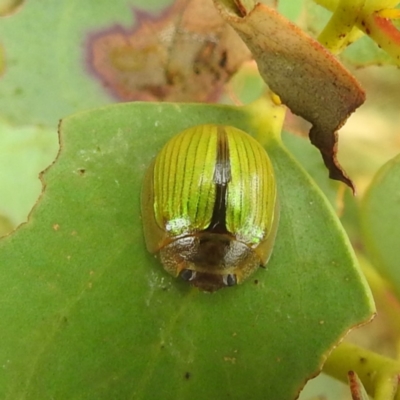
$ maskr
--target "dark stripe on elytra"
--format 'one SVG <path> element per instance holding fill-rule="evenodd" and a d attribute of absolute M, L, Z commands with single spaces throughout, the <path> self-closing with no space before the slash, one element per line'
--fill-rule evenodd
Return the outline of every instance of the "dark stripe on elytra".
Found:
<path fill-rule="evenodd" d="M 218 126 L 217 131 L 217 151 L 214 175 L 214 179 L 216 190 L 216 197 L 213 209 L 213 212 L 210 224 L 206 231 L 214 233 L 228 233 L 226 226 L 226 196 L 228 183 L 231 181 L 231 170 L 228 138 L 225 129 L 222 127 Z"/>

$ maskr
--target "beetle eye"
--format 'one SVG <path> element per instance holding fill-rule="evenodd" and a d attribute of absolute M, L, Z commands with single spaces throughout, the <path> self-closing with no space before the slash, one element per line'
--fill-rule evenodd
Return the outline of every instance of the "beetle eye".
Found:
<path fill-rule="evenodd" d="M 195 271 L 188 269 L 183 269 L 180 274 L 180 276 L 183 280 L 188 281 L 192 281 L 196 276 L 196 271 Z"/>
<path fill-rule="evenodd" d="M 237 282 L 236 274 L 228 274 L 223 276 L 223 281 L 225 286 L 234 286 L 238 283 Z"/>

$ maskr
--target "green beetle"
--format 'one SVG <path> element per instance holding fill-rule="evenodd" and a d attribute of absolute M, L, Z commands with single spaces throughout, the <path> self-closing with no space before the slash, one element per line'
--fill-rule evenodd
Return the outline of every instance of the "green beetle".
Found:
<path fill-rule="evenodd" d="M 272 164 L 264 148 L 248 134 L 234 127 L 208 124 L 192 127 L 174 136 L 162 149 L 150 166 L 145 177 L 142 194 L 142 214 L 145 239 L 148 251 L 158 254 L 165 269 L 174 276 L 179 276 L 204 291 L 213 291 L 240 283 L 259 267 L 266 264 L 271 254 L 276 234 L 279 216 L 276 184 Z"/>

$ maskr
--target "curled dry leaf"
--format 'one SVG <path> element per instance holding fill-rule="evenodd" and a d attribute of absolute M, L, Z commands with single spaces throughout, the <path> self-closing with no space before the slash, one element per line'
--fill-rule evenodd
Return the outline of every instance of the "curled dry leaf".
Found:
<path fill-rule="evenodd" d="M 236 30 L 247 45 L 255 58 L 261 75 L 269 86 L 293 112 L 309 121 L 312 125 L 309 135 L 311 141 L 320 151 L 331 178 L 342 181 L 354 190 L 353 183 L 340 166 L 336 157 L 337 149 L 337 130 L 343 125 L 350 114 L 365 101 L 365 93 L 352 75 L 343 67 L 339 61 L 320 44 L 272 9 L 259 3 L 245 16 L 241 16 L 239 11 L 233 2 L 214 0 L 216 6 L 225 20 Z"/>
<path fill-rule="evenodd" d="M 251 53 L 236 33 L 221 17 L 210 0 L 178 0 L 172 5 L 157 16 L 134 10 L 136 24 L 130 30 L 117 25 L 91 34 L 88 41 L 88 62 L 90 70 L 114 96 L 123 101 L 140 100 L 189 101 L 211 101 L 217 98 L 224 84 L 243 62 L 251 58 Z"/>

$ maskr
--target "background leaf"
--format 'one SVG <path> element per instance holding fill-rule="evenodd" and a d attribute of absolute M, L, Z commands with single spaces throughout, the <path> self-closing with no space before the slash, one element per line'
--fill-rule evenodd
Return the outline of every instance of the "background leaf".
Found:
<path fill-rule="evenodd" d="M 53 161 L 57 154 L 59 146 L 57 137 L 55 133 L 55 129 L 49 129 L 42 126 L 14 126 L 1 119 L 0 120 L 0 214 L 7 217 L 9 227 L 14 227 L 27 220 L 25 219 L 42 190 L 42 186 L 37 178 L 40 172 Z M 2 232 L 0 228 L 0 236 L 7 231 Z M 23 189 L 23 195 L 20 194 Z"/>
<path fill-rule="evenodd" d="M 400 275 L 399 268 L 400 250 L 399 246 L 400 228 L 400 215 L 399 211 L 400 193 L 400 156 L 397 156 L 382 167 L 376 175 L 369 189 L 366 193 L 361 204 L 361 214 L 362 230 L 367 248 L 368 253 L 371 255 L 374 265 L 393 285 L 399 297 L 400 295 Z"/>
<path fill-rule="evenodd" d="M 329 350 L 350 328 L 370 318 L 373 307 L 369 291 L 357 268 L 351 249 L 337 220 L 319 191 L 279 142 L 272 141 L 268 149 L 276 170 L 281 207 L 281 220 L 274 252 L 266 270 L 259 270 L 254 278 L 242 285 L 212 294 L 202 293 L 169 276 L 154 257 L 146 252 L 142 236 L 139 196 L 143 173 L 159 148 L 175 133 L 195 124 L 208 122 L 231 124 L 255 134 L 247 109 L 198 105 L 132 103 L 84 112 L 65 119 L 61 126 L 61 152 L 56 162 L 44 175 L 45 190 L 28 223 L 0 242 L 0 262 L 2 277 L 0 284 L 0 303 L 2 342 L 0 349 L 0 397 L 7 399 L 75 398 L 118 399 L 133 398 L 154 399 L 254 398 L 290 399 L 295 397 L 307 379 L 316 373 Z"/>

